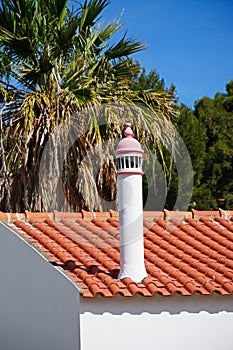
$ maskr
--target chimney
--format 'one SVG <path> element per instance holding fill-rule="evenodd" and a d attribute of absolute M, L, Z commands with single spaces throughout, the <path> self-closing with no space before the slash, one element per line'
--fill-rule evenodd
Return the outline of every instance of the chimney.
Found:
<path fill-rule="evenodd" d="M 126 123 L 126 127 L 124 133 L 125 137 L 119 143 L 115 153 L 117 161 L 118 191 L 118 200 L 120 228 L 120 272 L 118 278 L 121 279 L 128 277 L 138 283 L 140 283 L 147 275 L 144 263 L 144 250 L 143 227 L 143 215 L 142 192 L 142 157 L 144 152 L 141 147 L 140 143 L 132 137 L 133 134 L 130 123 Z"/>

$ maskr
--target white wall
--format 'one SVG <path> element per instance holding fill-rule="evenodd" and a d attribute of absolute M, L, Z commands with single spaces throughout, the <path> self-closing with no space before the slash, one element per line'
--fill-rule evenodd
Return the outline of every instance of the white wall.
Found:
<path fill-rule="evenodd" d="M 216 295 L 208 296 L 195 295 L 191 297 L 187 297 L 176 295 L 169 297 L 156 296 L 151 298 L 145 298 L 137 296 L 130 298 L 117 297 L 108 299 L 99 296 L 94 299 L 81 299 L 80 304 L 81 350 L 110 350 L 129 349 L 140 350 L 145 349 L 172 350 L 233 350 L 233 297 Z"/>
<path fill-rule="evenodd" d="M 47 261 L 22 239 L 0 222 L 0 350 L 79 350 L 79 291 L 65 276 Z"/>

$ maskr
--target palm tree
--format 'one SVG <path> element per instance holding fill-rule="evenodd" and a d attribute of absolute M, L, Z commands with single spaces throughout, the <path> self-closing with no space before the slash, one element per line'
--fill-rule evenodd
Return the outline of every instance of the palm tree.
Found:
<path fill-rule="evenodd" d="M 109 4 L 110 0 L 86 0 L 81 4 L 71 7 L 67 0 L 0 0 L 0 141 L 1 145 L 0 164 L 0 208 L 4 211 L 12 211 L 66 209 L 63 201 L 51 201 L 55 191 L 51 186 L 41 193 L 39 177 L 44 152 L 48 150 L 48 142 L 59 127 L 64 133 L 59 142 L 52 138 L 56 144 L 57 161 L 53 160 L 48 169 L 56 176 L 56 169 L 62 168 L 62 186 L 66 189 L 69 206 L 72 210 L 93 209 L 85 201 L 80 190 L 81 186 L 91 199 L 92 195 L 91 185 L 95 183 L 94 174 L 89 167 L 82 169 L 85 180 L 77 185 L 78 171 L 80 174 L 80 164 L 92 147 L 108 139 L 113 139 L 120 136 L 122 125 L 121 115 L 115 106 L 140 106 L 145 109 L 149 109 L 150 113 L 139 112 L 136 116 L 129 107 L 129 117 L 134 121 L 136 135 L 147 142 L 159 144 L 163 138 L 171 138 L 162 130 L 167 124 L 169 134 L 169 117 L 177 112 L 174 103 L 174 95 L 168 91 L 141 90 L 134 88 L 133 75 L 134 62 L 129 57 L 134 53 L 144 49 L 144 43 L 124 36 L 117 42 L 112 44 L 112 37 L 123 26 L 116 20 L 104 26 L 101 18 L 103 11 Z M 73 117 L 78 113 L 79 117 L 75 119 L 77 130 L 83 127 L 84 132 L 70 144 L 66 159 L 58 160 L 68 126 Z M 113 174 L 114 163 L 112 159 L 102 156 L 104 167 L 103 174 L 105 181 L 102 180 L 99 172 L 97 182 L 100 192 L 106 193 L 106 182 L 110 183 L 110 198 L 114 197 L 114 184 L 109 180 Z M 101 126 L 97 116 L 104 107 L 108 120 Z M 162 125 L 158 120 L 158 111 L 162 114 L 163 120 L 168 122 Z M 140 133 L 141 125 L 146 132 Z"/>

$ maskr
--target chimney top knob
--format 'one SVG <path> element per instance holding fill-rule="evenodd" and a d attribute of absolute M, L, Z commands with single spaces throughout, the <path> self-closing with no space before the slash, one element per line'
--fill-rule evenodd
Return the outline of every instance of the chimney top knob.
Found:
<path fill-rule="evenodd" d="M 132 137 L 133 133 L 132 129 L 131 128 L 131 123 L 126 123 L 125 125 L 124 136 L 130 138 L 128 137 Z"/>

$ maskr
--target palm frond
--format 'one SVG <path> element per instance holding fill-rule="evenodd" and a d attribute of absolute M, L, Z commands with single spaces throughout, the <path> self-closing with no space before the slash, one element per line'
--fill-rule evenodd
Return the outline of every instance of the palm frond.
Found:
<path fill-rule="evenodd" d="M 24 210 L 28 208 L 33 210 L 64 209 L 70 203 L 59 201 L 56 197 L 57 187 L 63 178 L 72 209 L 79 210 L 84 206 L 89 210 L 96 202 L 100 209 L 102 204 L 98 201 L 98 191 L 106 194 L 104 183 L 111 183 L 110 178 L 112 171 L 112 153 L 115 139 L 121 137 L 121 129 L 126 119 L 132 122 L 135 128 L 135 134 L 145 146 L 156 146 L 162 152 L 162 143 L 168 144 L 173 137 L 170 118 L 177 113 L 173 95 L 166 91 L 141 90 L 133 87 L 133 64 L 129 57 L 133 54 L 145 48 L 145 44 L 125 35 L 113 45 L 114 36 L 122 27 L 119 20 L 103 26 L 101 19 L 105 7 L 109 5 L 110 0 L 94 0 L 84 1 L 76 10 L 68 8 L 68 0 L 1 0 L 0 5 L 0 104 L 2 128 L 0 134 L 3 152 L 3 164 L 7 170 L 3 175 L 0 161 L 0 184 L 4 183 L 3 189 L 0 193 L 0 207 L 4 203 L 11 205 L 8 210 Z M 46 171 L 51 171 L 47 178 L 57 177 L 48 185 L 47 190 L 43 189 L 43 201 L 39 189 L 38 175 L 44 152 L 46 153 L 46 162 L 52 154 L 53 158 Z M 93 148 L 103 145 L 109 140 L 100 163 L 94 157 L 93 166 L 82 167 L 83 160 Z M 59 159 L 63 143 L 71 145 L 66 159 Z M 73 139 L 83 131 L 77 141 L 65 140 L 69 129 L 74 133 Z M 95 162 L 102 164 L 103 168 L 98 174 L 96 184 Z M 85 183 L 78 182 L 78 174 L 85 176 Z M 63 130 L 63 134 L 56 139 L 56 129 Z M 114 187 L 110 186 L 111 198 L 114 198 Z M 47 155 L 46 150 L 51 139 L 51 148 Z M 73 117 L 78 115 L 78 121 L 73 125 Z M 86 202 L 82 196 L 82 189 L 88 198 Z M 104 181 L 99 176 L 104 173 Z"/>
<path fill-rule="evenodd" d="M 106 49 L 105 55 L 107 58 L 111 60 L 119 58 L 119 59 L 125 57 L 132 55 L 132 54 L 142 50 L 145 49 L 145 43 L 136 41 L 132 38 L 127 38 L 126 40 L 126 33 L 122 38 L 117 44 L 113 45 L 107 50 Z"/>
<path fill-rule="evenodd" d="M 91 29 L 89 28 L 93 27 L 100 18 L 100 14 L 101 14 L 105 7 L 107 7 L 110 2 L 109 0 L 92 0 L 88 1 L 85 1 L 83 5 L 81 8 L 80 20 L 79 31 L 82 33 L 86 33 Z"/>

